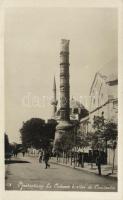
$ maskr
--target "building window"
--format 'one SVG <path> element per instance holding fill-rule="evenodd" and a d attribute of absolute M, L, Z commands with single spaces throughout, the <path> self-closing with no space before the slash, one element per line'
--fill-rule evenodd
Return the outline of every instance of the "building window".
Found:
<path fill-rule="evenodd" d="M 74 108 L 74 114 L 78 114 L 78 108 Z"/>

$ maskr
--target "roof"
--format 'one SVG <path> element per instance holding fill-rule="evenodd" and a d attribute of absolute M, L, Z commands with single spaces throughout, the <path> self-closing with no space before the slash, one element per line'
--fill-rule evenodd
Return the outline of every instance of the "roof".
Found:
<path fill-rule="evenodd" d="M 91 86 L 90 91 L 90 95 L 94 84 L 97 77 L 98 76 L 99 76 L 107 82 L 105 83 L 114 82 L 112 81 L 117 81 L 118 79 L 118 64 L 116 59 L 114 60 L 112 60 L 106 63 L 102 66 L 101 66 L 99 71 L 97 71 L 94 77 L 94 79 Z"/>
<path fill-rule="evenodd" d="M 83 104 L 73 98 L 70 100 L 70 108 L 71 112 L 70 110 L 70 115 L 71 119 L 75 118 L 74 119 L 78 116 L 76 115 L 79 115 L 80 119 L 88 115 L 89 112 L 88 111 L 83 105 Z M 60 107 L 57 111 L 56 118 L 57 120 L 61 119 L 59 118 L 60 114 Z M 75 112 L 72 111 L 73 109 L 74 111 Z"/>
<path fill-rule="evenodd" d="M 116 59 L 114 59 L 106 63 L 100 68 L 99 73 L 106 76 L 107 78 L 113 80 L 111 79 L 115 80 L 113 79 L 118 79 L 118 64 Z"/>
<path fill-rule="evenodd" d="M 84 108 L 83 104 L 73 98 L 72 98 L 70 102 L 70 108 L 79 108 L 84 109 Z"/>

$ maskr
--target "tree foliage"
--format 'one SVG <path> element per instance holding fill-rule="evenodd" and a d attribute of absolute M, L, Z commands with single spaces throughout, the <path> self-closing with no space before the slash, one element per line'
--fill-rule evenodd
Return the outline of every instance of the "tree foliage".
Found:
<path fill-rule="evenodd" d="M 105 139 L 109 142 L 108 147 L 114 149 L 116 148 L 117 144 L 118 132 L 117 128 L 117 124 L 111 121 L 109 121 L 105 123 L 105 126 L 103 136 L 104 140 Z"/>
<path fill-rule="evenodd" d="M 10 148 L 10 146 L 8 136 L 5 132 L 4 136 L 5 144 L 5 153 L 9 152 Z"/>
<path fill-rule="evenodd" d="M 20 129 L 21 137 L 23 145 L 30 146 L 32 146 L 38 149 L 41 148 L 45 149 L 50 146 L 52 140 L 54 139 L 55 129 L 56 124 L 50 123 L 44 123 L 46 122 L 42 119 L 38 118 L 33 118 L 29 120 L 25 122 L 24 121 L 22 128 Z"/>
<path fill-rule="evenodd" d="M 117 142 L 118 131 L 117 130 L 117 124 L 115 122 L 107 120 L 105 120 L 103 116 L 96 116 L 94 117 L 93 128 L 93 132 L 88 133 L 88 139 L 90 142 L 92 149 L 101 149 L 103 150 L 106 146 L 105 146 L 107 141 L 109 145 L 108 146 L 110 148 L 116 148 Z"/>
<path fill-rule="evenodd" d="M 88 137 L 87 139 L 87 134 L 83 132 L 79 129 L 78 129 L 76 137 L 76 146 L 79 148 L 83 149 L 83 152 L 85 148 L 89 146 Z"/>

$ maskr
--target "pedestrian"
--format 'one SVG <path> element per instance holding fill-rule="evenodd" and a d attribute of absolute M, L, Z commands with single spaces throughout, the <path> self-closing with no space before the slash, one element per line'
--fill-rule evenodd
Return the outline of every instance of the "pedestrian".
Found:
<path fill-rule="evenodd" d="M 101 155 L 99 154 L 96 159 L 96 164 L 98 168 L 98 172 L 100 176 L 101 174 Z"/>
<path fill-rule="evenodd" d="M 47 167 L 50 167 L 50 164 L 48 163 L 50 156 L 49 152 L 47 150 L 44 154 L 44 159 L 43 159 L 45 163 L 45 169 L 47 169 Z"/>
<path fill-rule="evenodd" d="M 39 152 L 39 163 L 42 163 L 43 155 L 43 151 L 41 149 Z"/>
<path fill-rule="evenodd" d="M 14 153 L 14 157 L 17 157 L 17 153 L 18 154 L 17 150 L 14 150 L 13 155 Z"/>
<path fill-rule="evenodd" d="M 18 154 L 18 151 L 16 151 L 16 158 Z"/>
<path fill-rule="evenodd" d="M 24 158 L 25 155 L 25 151 L 22 152 Z"/>
<path fill-rule="evenodd" d="M 81 166 L 82 168 L 82 155 L 80 151 L 78 154 L 78 167 Z"/>

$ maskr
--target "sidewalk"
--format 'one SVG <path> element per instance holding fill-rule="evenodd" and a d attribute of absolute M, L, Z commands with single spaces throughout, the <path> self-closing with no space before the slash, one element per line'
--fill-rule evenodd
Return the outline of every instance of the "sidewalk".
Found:
<path fill-rule="evenodd" d="M 116 179 L 117 181 L 117 170 L 115 167 L 114 172 L 115 173 L 111 174 L 112 168 L 112 166 L 110 165 L 101 165 L 101 168 L 102 176 L 104 176 Z M 93 168 L 91 168 L 91 164 L 89 163 L 84 163 L 84 168 L 76 166 L 75 165 L 75 169 L 86 171 L 92 173 L 96 173 L 94 174 L 98 175 L 98 170 L 96 165 L 94 164 L 93 163 Z M 67 164 L 64 162 L 63 164 L 63 158 L 60 158 L 60 161 L 57 161 L 57 158 L 53 157 L 52 157 L 50 161 L 52 163 L 58 164 L 68 167 L 74 168 L 74 163 L 72 163 L 72 166 L 70 162 L 67 162 Z"/>

